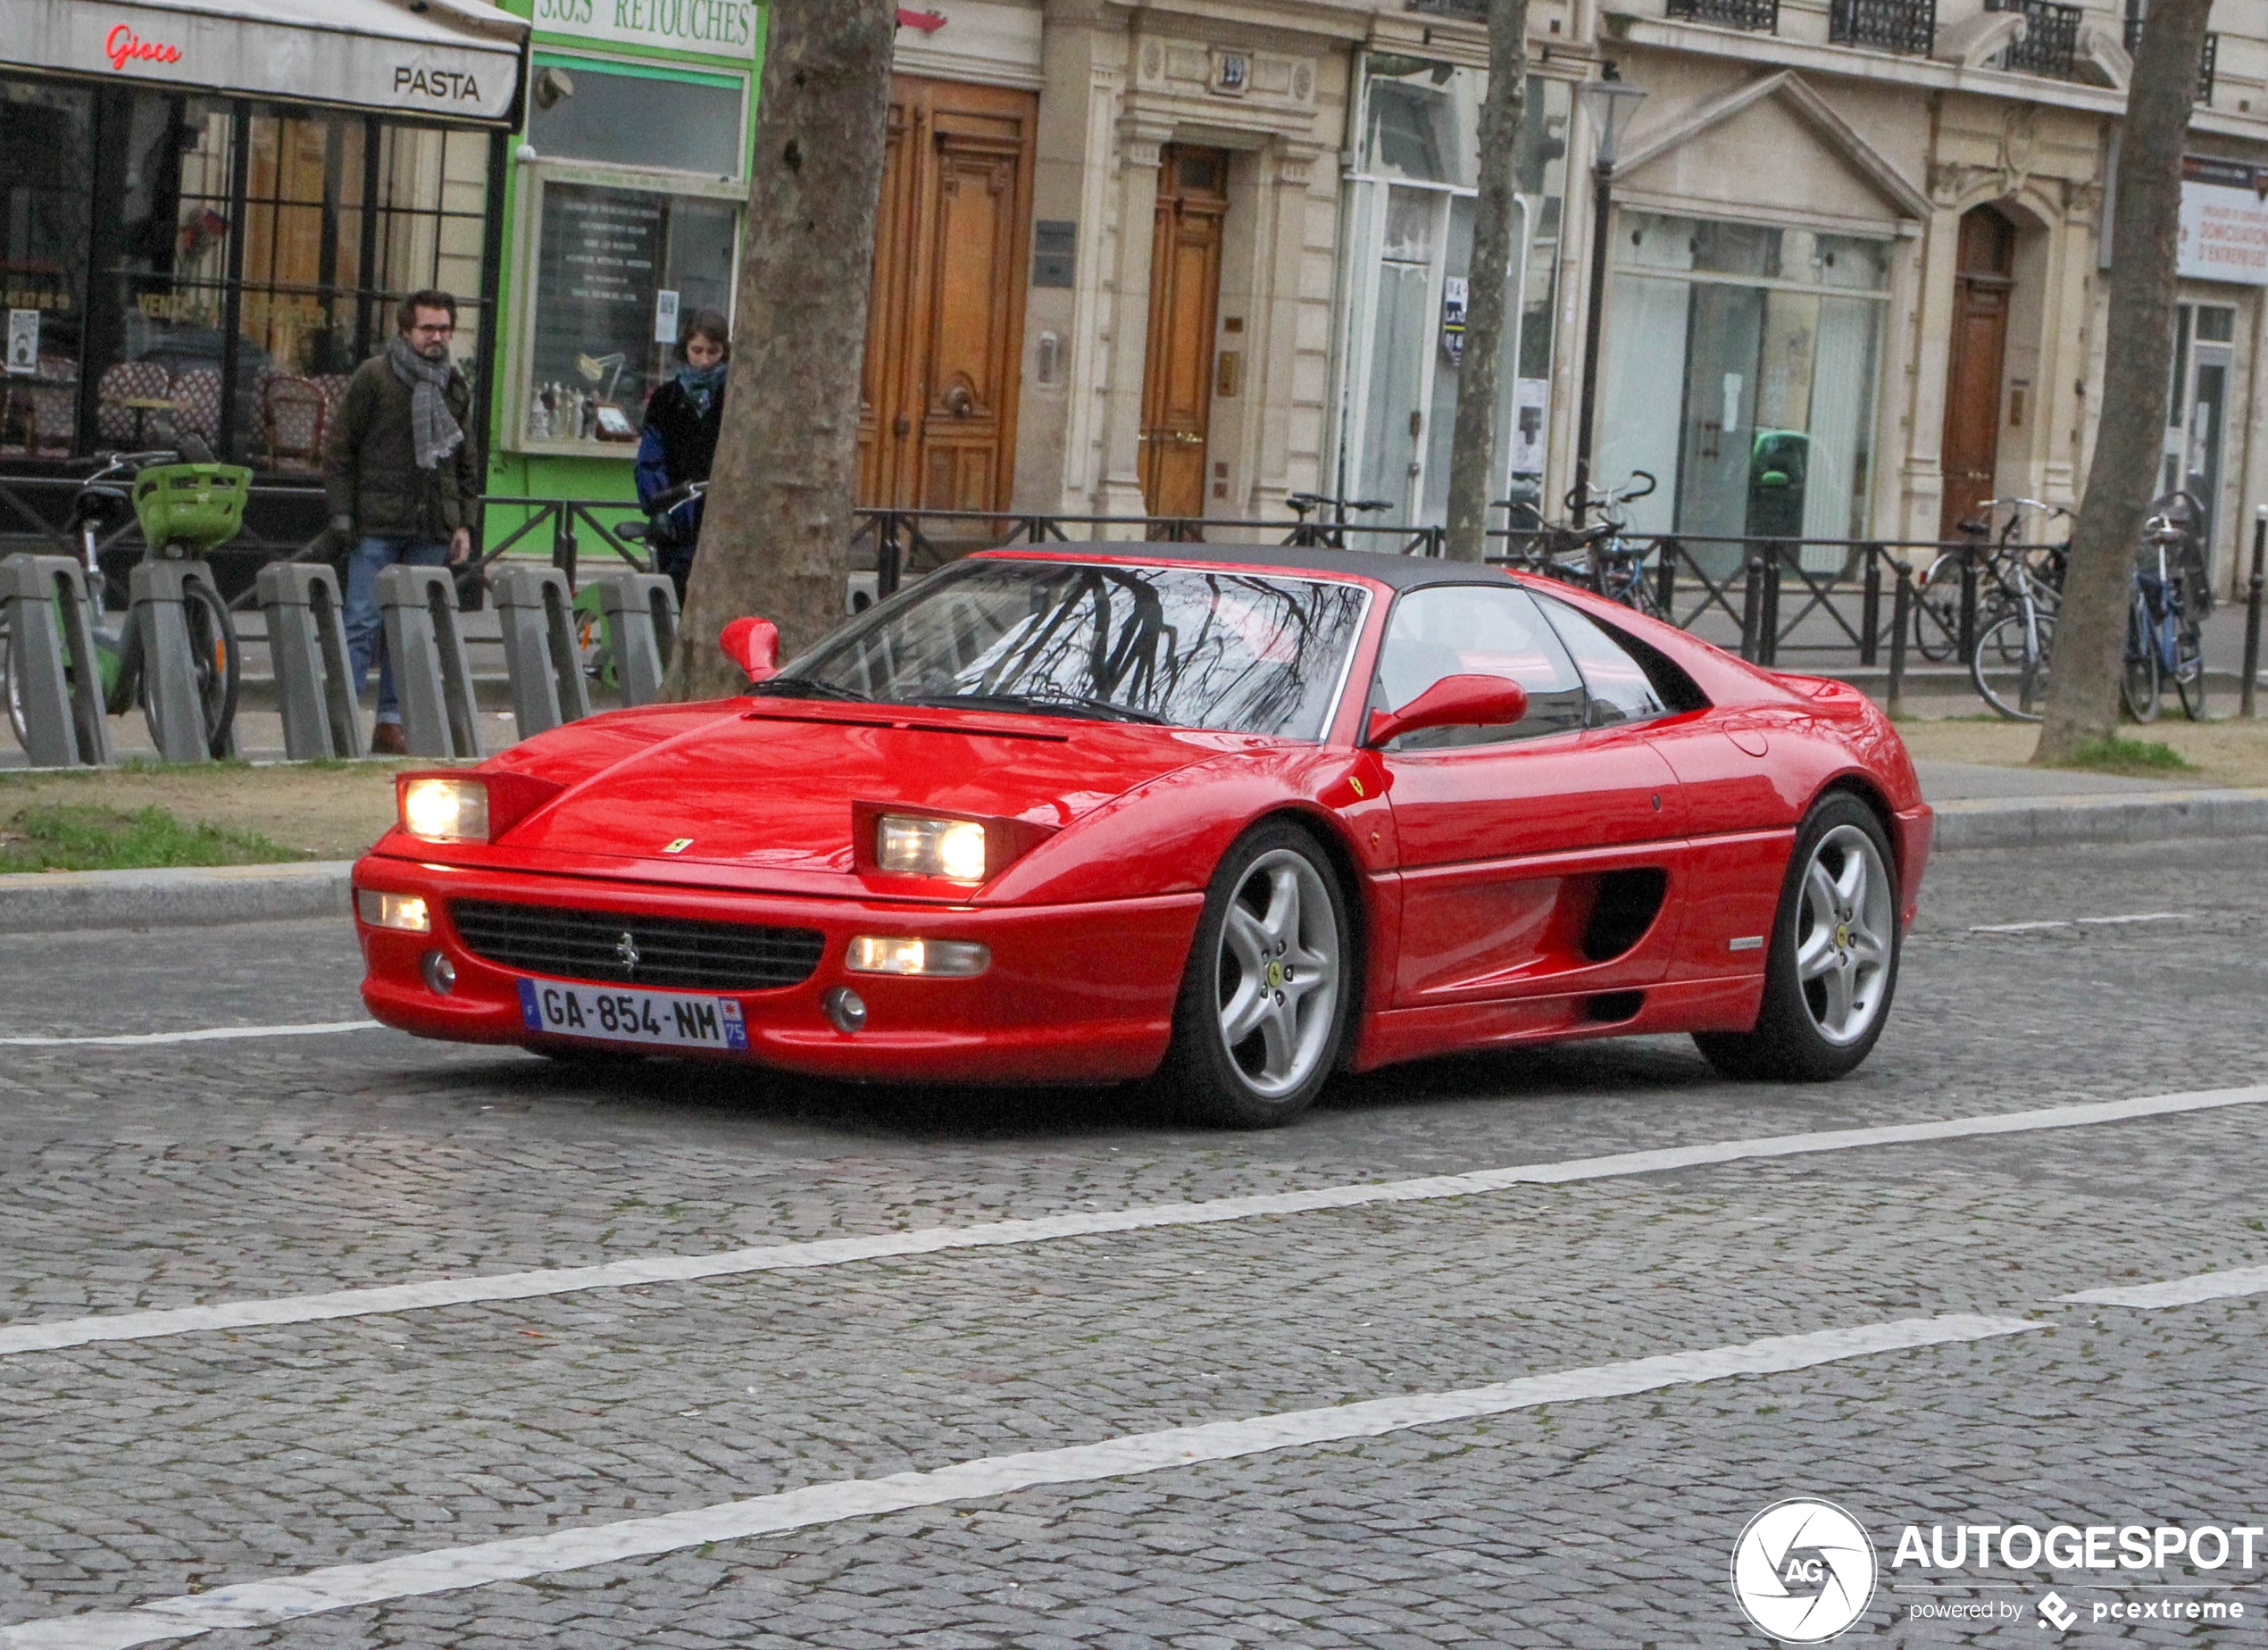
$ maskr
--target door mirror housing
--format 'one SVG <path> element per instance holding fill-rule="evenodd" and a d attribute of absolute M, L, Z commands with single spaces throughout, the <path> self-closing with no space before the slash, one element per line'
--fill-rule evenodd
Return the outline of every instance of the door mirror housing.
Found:
<path fill-rule="evenodd" d="M 779 633 L 776 624 L 766 619 L 753 616 L 737 618 L 726 623 L 719 636 L 719 646 L 726 656 L 743 670 L 751 683 L 763 681 L 779 673 Z"/>
<path fill-rule="evenodd" d="M 1403 734 L 1428 728 L 1455 726 L 1509 726 L 1523 720 L 1529 710 L 1529 695 L 1521 683 L 1496 675 L 1472 673 L 1444 676 L 1399 710 L 1372 712 L 1363 744 L 1379 747 Z"/>

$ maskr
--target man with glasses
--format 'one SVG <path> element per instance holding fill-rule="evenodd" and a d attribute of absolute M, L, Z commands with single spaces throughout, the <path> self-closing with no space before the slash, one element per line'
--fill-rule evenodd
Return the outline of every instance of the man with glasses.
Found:
<path fill-rule="evenodd" d="M 406 750 L 391 661 L 386 655 L 375 584 L 379 571 L 396 563 L 437 566 L 463 562 L 470 555 L 482 477 L 470 433 L 471 397 L 468 384 L 449 356 L 458 304 L 446 291 L 422 290 L 410 294 L 398 307 L 398 335 L 354 374 L 325 438 L 324 472 L 332 529 L 353 546 L 346 564 L 345 620 L 357 696 L 363 693 L 373 654 L 382 667 L 371 754 L 403 754 Z"/>

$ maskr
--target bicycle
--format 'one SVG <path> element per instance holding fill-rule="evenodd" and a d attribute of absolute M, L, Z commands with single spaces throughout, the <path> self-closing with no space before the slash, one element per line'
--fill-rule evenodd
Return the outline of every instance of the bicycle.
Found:
<path fill-rule="evenodd" d="M 201 561 L 205 552 L 232 539 L 240 529 L 251 471 L 198 459 L 186 462 L 179 450 L 101 454 L 95 470 L 73 496 L 70 525 L 84 574 L 87 613 L 104 710 L 117 716 L 139 704 L 154 740 L 162 742 L 144 673 L 144 629 L 129 611 L 115 627 L 109 622 L 107 582 L 97 556 L 103 535 L 132 512 L 141 525 L 149 554 L 164 560 Z M 185 585 L 185 613 L 206 750 L 216 759 L 230 755 L 241 668 L 238 642 L 228 607 L 209 578 Z M 15 653 L 0 637 L 0 663 L 10 726 L 21 747 L 30 746 Z M 75 683 L 81 662 L 66 654 L 66 681 Z M 58 624 L 69 649 L 72 627 Z"/>
<path fill-rule="evenodd" d="M 1941 551 L 1914 579 L 1914 646 L 1922 657 L 1932 662 L 1946 662 L 1957 654 L 1961 633 L 1962 574 L 1964 565 L 1977 565 L 1981 571 L 1997 574 L 1997 562 L 2022 553 L 2017 546 L 2027 512 L 2041 514 L 2051 520 L 2070 517 L 2067 509 L 2027 497 L 1980 500 L 1978 509 L 1985 513 L 1960 524 L 1972 541 L 1956 550 Z M 1990 528 L 1990 512 L 2003 508 L 2010 512 L 1989 551 L 1982 548 Z M 2060 589 L 2060 564 L 2067 544 L 2050 553 L 2049 575 Z"/>
<path fill-rule="evenodd" d="M 2206 706 L 2206 679 L 2202 654 L 2202 615 L 2210 600 L 2210 584 L 2201 576 L 2194 525 L 2203 515 L 2194 497 L 2180 491 L 2155 499 L 2145 528 L 2144 565 L 2135 569 L 2121 681 L 2122 697 L 2135 721 L 2153 722 L 2161 712 L 2164 680 L 2172 679 L 2187 719 L 2203 721 Z"/>
<path fill-rule="evenodd" d="M 1393 507 L 1390 501 L 1370 499 L 1345 499 L 1303 492 L 1289 494 L 1284 502 L 1294 513 L 1297 524 L 1284 542 L 1288 546 L 1347 549 L 1345 529 L 1349 511 L 1359 514 L 1387 511 Z M 1330 521 L 1322 520 L 1322 512 L 1327 510 L 1332 512 Z M 1308 518 L 1312 512 L 1318 519 L 1311 522 Z"/>
<path fill-rule="evenodd" d="M 1584 528 L 1550 528 L 1542 572 L 1569 582 L 1580 584 L 1627 607 L 1652 617 L 1663 617 L 1651 572 L 1652 546 L 1635 546 L 1628 539 L 1628 504 L 1652 495 L 1658 484 L 1654 474 L 1638 469 L 1616 489 L 1571 490 L 1564 502 L 1571 512 L 1597 512 L 1598 521 Z"/>
<path fill-rule="evenodd" d="M 1978 629 L 1976 647 L 1969 655 L 1969 679 L 1988 704 L 2012 721 L 2038 721 L 2045 712 L 2050 662 L 2055 652 L 2055 612 L 2060 593 L 2047 575 L 2022 555 L 2013 555 L 1990 564 L 2000 583 L 2001 600 L 1991 619 Z"/>

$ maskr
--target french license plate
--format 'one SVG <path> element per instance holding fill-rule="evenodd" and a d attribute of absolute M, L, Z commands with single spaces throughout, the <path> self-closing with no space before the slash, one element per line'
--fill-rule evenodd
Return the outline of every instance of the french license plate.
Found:
<path fill-rule="evenodd" d="M 554 1036 L 670 1046 L 705 1047 L 744 1052 L 749 1047 L 740 1004 L 733 998 L 598 988 L 521 979 L 517 982 L 525 1026 L 530 1030 Z"/>

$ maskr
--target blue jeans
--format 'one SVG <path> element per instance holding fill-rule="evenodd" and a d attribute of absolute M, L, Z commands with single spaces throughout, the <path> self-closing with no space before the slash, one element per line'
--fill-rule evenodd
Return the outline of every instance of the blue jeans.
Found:
<path fill-rule="evenodd" d="M 369 666 L 374 653 L 381 664 L 376 721 L 380 723 L 400 723 L 401 714 L 391 662 L 386 654 L 381 613 L 375 592 L 376 577 L 386 568 L 399 563 L 423 566 L 446 565 L 449 546 L 446 539 L 366 537 L 361 538 L 347 562 L 344 618 L 357 699 L 366 688 Z"/>

